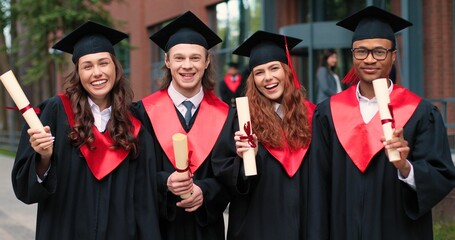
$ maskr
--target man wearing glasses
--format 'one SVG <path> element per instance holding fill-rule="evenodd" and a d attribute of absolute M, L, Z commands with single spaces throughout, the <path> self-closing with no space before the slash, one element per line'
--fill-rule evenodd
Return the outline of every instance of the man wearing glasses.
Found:
<path fill-rule="evenodd" d="M 314 114 L 313 123 L 313 136 L 310 159 L 308 209 L 308 239 L 338 239 L 347 240 L 366 239 L 370 240 L 389 239 L 411 240 L 422 239 L 433 239 L 431 209 L 451 191 L 455 185 L 455 169 L 451 158 L 446 129 L 439 111 L 432 104 L 389 80 L 388 84 L 391 102 L 391 110 L 395 127 L 392 139 L 385 142 L 372 82 L 379 78 L 387 78 L 396 58 L 396 43 L 394 33 L 413 24 L 384 10 L 370 6 L 336 24 L 354 32 L 352 41 L 353 71 L 344 78 L 353 86 L 319 104 Z M 390 162 L 385 150 L 391 148 L 398 150 L 401 160 Z"/>

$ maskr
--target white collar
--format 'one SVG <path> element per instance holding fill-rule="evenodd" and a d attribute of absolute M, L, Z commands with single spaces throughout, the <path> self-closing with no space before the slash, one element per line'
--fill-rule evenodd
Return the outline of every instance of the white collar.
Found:
<path fill-rule="evenodd" d="M 188 98 L 186 97 L 176 90 L 172 83 L 173 82 L 171 82 L 168 88 L 168 93 L 175 106 L 178 106 L 183 103 L 182 102 L 187 100 L 192 102 L 194 106 L 194 108 L 198 108 L 203 99 L 204 95 L 202 85 L 198 93 L 194 96 L 190 98 Z"/>
<path fill-rule="evenodd" d="M 376 98 L 374 97 L 371 99 L 369 99 L 363 96 L 360 92 L 360 82 L 358 82 L 356 88 L 356 93 L 357 99 L 360 103 L 360 101 L 371 102 L 376 102 Z M 389 79 L 390 85 L 388 89 L 389 95 L 392 92 L 394 83 Z"/>

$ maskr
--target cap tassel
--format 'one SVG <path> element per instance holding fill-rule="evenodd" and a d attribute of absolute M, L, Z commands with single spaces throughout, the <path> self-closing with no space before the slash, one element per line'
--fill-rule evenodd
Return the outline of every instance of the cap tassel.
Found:
<path fill-rule="evenodd" d="M 353 66 L 348 73 L 345 76 L 342 81 L 345 84 L 350 85 L 354 85 L 358 83 L 360 79 L 359 78 L 355 73 L 355 70 Z"/>
<path fill-rule="evenodd" d="M 284 36 L 285 44 L 286 53 L 288 64 L 292 72 L 293 76 L 294 84 L 297 89 L 300 89 L 301 86 L 299 80 L 297 78 L 297 74 L 296 76 L 295 70 L 292 64 L 290 53 L 288 47 L 287 40 L 286 36 Z"/>

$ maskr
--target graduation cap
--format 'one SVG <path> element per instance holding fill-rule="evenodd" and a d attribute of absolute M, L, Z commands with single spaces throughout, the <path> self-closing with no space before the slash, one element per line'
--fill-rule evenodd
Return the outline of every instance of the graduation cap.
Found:
<path fill-rule="evenodd" d="M 113 46 L 122 40 L 128 37 L 128 35 L 124 33 L 100 24 L 90 21 L 88 21 L 67 35 L 53 46 L 52 48 L 66 52 L 73 55 L 72 58 L 73 64 L 82 56 L 89 54 L 101 52 L 107 52 L 111 53 L 115 55 L 115 52 Z"/>
<path fill-rule="evenodd" d="M 221 42 L 222 42 L 221 38 L 206 25 L 195 15 L 190 11 L 188 11 L 182 15 L 152 35 L 151 34 L 150 39 L 158 45 L 162 49 L 166 52 L 172 47 L 178 44 L 196 44 L 202 46 L 207 49 L 209 49 Z"/>
<path fill-rule="evenodd" d="M 279 61 L 289 65 L 293 73 L 294 77 L 294 82 L 297 88 L 300 88 L 300 84 L 295 73 L 291 60 L 289 50 L 293 48 L 303 40 L 278 34 L 262 31 L 257 31 L 241 44 L 238 48 L 233 51 L 233 54 L 249 57 L 249 69 L 251 70 L 255 67 L 259 65 L 267 63 L 273 61 Z"/>
<path fill-rule="evenodd" d="M 336 25 L 340 26 L 354 32 L 352 39 L 352 42 L 359 40 L 365 39 L 380 38 L 391 40 L 393 44 L 393 47 L 395 47 L 395 33 L 399 31 L 412 25 L 409 21 L 390 13 L 377 7 L 373 6 L 368 6 L 362 10 L 338 22 Z"/>
<path fill-rule="evenodd" d="M 238 68 L 239 66 L 237 62 L 232 62 L 232 61 L 228 63 L 228 66 L 231 67 Z"/>

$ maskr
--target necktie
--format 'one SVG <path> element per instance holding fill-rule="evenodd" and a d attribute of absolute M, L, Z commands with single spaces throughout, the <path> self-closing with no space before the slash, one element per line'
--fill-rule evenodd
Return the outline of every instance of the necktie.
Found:
<path fill-rule="evenodd" d="M 193 105 L 194 104 L 190 101 L 183 101 L 182 103 L 187 109 L 187 110 L 184 117 L 185 119 L 186 125 L 188 126 L 192 116 L 191 112 Z"/>

